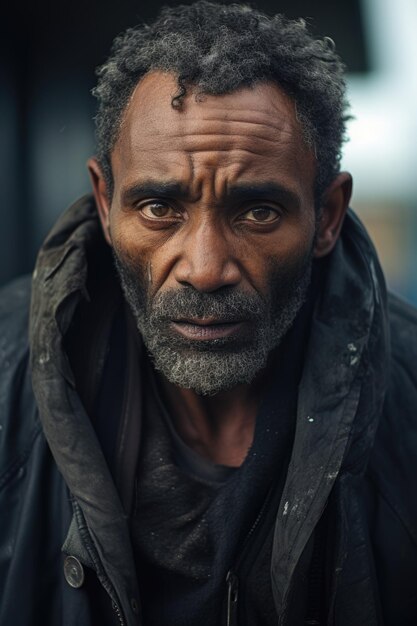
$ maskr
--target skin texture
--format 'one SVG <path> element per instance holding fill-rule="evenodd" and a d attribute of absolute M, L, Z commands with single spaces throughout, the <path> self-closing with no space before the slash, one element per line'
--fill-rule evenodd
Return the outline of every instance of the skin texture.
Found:
<path fill-rule="evenodd" d="M 324 195 L 320 223 L 316 223 L 314 203 L 315 158 L 311 149 L 305 144 L 292 101 L 276 84 L 264 83 L 226 95 L 197 97 L 190 88 L 180 110 L 172 108 L 171 100 L 177 89 L 176 77 L 154 71 L 139 82 L 125 113 L 120 135 L 112 154 L 114 192 L 110 201 L 99 165 L 93 158 L 89 162 L 90 174 L 105 238 L 119 259 L 148 281 L 149 297 L 190 285 L 199 292 L 213 293 L 226 287 L 250 294 L 268 295 L 271 268 L 296 267 L 312 254 L 317 257 L 327 255 L 336 243 L 351 193 L 351 177 L 343 172 L 334 180 Z M 239 386 L 211 397 L 205 397 L 161 380 L 179 432 L 190 446 L 215 462 L 231 465 L 241 464 L 252 441 L 260 391 L 265 372 L 254 383 Z M 175 182 L 180 184 L 182 190 L 155 189 Z M 232 192 L 246 186 L 246 195 L 237 199 Z M 215 332 L 202 322 L 204 332 Z M 177 332 L 188 332 L 186 326 Z M 269 188 L 259 190 L 261 184 Z"/>

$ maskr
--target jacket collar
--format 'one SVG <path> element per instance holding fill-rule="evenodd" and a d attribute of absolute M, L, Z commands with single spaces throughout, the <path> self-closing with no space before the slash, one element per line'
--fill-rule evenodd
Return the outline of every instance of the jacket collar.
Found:
<path fill-rule="evenodd" d="M 316 303 L 302 378 L 299 389 L 296 435 L 275 529 L 272 563 L 272 585 L 278 613 L 283 614 L 287 605 L 290 582 L 301 554 L 323 510 L 336 479 L 349 473 L 360 475 L 365 469 L 384 397 L 388 356 L 388 332 L 385 285 L 375 251 L 363 227 L 353 213 L 348 213 L 339 243 L 322 267 L 324 275 L 321 291 Z M 92 198 L 88 196 L 75 203 L 59 220 L 40 251 L 34 274 L 30 329 L 33 385 L 45 434 L 60 470 L 83 513 L 100 556 L 109 571 L 123 581 L 123 585 L 136 595 L 134 566 L 124 512 L 92 427 L 75 389 L 74 377 L 63 347 L 63 341 L 79 303 L 89 297 L 88 287 L 90 259 L 99 254 L 108 255 Z"/>
<path fill-rule="evenodd" d="M 94 430 L 75 387 L 75 379 L 64 348 L 64 340 L 79 304 L 90 299 L 89 270 L 92 260 L 109 256 L 100 228 L 94 203 L 90 196 L 86 196 L 73 205 L 57 222 L 40 251 L 34 271 L 30 320 L 30 337 L 33 390 L 36 398 L 45 435 L 56 462 L 75 500 L 76 509 L 80 509 L 87 523 L 88 533 L 99 560 L 93 558 L 96 564 L 102 564 L 115 589 L 115 593 L 125 607 L 130 606 L 129 598 L 138 598 L 137 582 L 126 517 L 113 481 L 97 440 Z"/>
<path fill-rule="evenodd" d="M 316 303 L 302 377 L 299 389 L 296 432 L 289 468 L 275 527 L 272 566 L 272 583 L 278 614 L 284 614 L 287 607 L 291 580 L 300 557 L 323 511 L 336 480 L 340 483 L 349 476 L 360 476 L 365 471 L 384 400 L 389 358 L 389 340 L 385 284 L 375 251 L 363 227 L 352 211 L 348 213 L 338 244 L 328 260 L 320 295 Z"/>

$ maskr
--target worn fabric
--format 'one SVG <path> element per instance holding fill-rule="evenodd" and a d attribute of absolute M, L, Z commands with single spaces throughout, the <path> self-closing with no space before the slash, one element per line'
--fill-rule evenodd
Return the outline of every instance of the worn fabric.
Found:
<path fill-rule="evenodd" d="M 164 423 L 161 403 L 157 403 L 157 387 L 147 402 L 155 404 L 145 412 L 143 446 L 138 469 L 136 506 L 132 522 L 132 542 L 137 561 L 142 593 L 145 599 L 144 612 L 146 624 L 162 626 L 166 624 L 184 626 L 198 623 L 200 616 L 204 614 L 205 624 L 216 626 L 221 618 L 221 601 L 228 571 L 234 567 L 244 543 L 261 510 L 270 488 L 281 489 L 291 447 L 296 403 L 296 355 L 284 360 L 281 367 L 276 367 L 274 385 L 265 393 L 257 418 L 254 441 L 243 464 L 222 485 L 197 476 L 178 467 L 175 462 L 175 451 Z M 267 612 L 266 608 L 272 605 L 272 592 L 269 603 L 263 603 L 263 590 L 270 571 L 268 567 L 263 577 L 256 581 L 255 602 L 262 619 L 258 624 L 275 626 L 276 612 Z M 294 348 L 294 340 L 282 357 Z M 146 389 L 152 390 L 151 380 Z"/>
<path fill-rule="evenodd" d="M 417 442 L 417 319 L 415 310 L 387 293 L 375 252 L 359 220 L 350 212 L 345 222 L 340 240 L 331 255 L 318 265 L 324 281 L 317 295 L 298 393 L 295 432 L 288 469 L 270 532 L 262 534 L 262 524 L 254 534 L 250 548 L 262 557 L 250 571 L 237 567 L 229 581 L 229 619 L 240 625 L 257 623 L 251 600 L 251 581 L 258 567 L 269 568 L 271 590 L 279 626 L 304 624 L 305 616 L 300 609 L 300 597 L 309 593 L 311 567 L 317 553 L 324 557 L 323 574 L 316 577 L 326 590 L 322 623 L 338 626 L 411 626 L 417 623 L 417 538 L 416 534 Z M 104 624 L 94 617 L 91 586 L 102 596 L 106 623 L 136 625 L 141 623 L 139 589 L 128 521 L 117 487 L 94 430 L 94 399 L 78 378 L 71 352 L 80 338 L 86 351 L 77 360 L 92 359 L 93 389 L 101 378 L 109 343 L 106 316 L 117 300 L 118 287 L 91 197 L 84 197 L 62 216 L 41 249 L 32 283 L 23 279 L 2 290 L 0 302 L 0 625 Z M 65 553 L 75 555 L 85 567 L 87 581 L 80 589 L 69 588 L 62 573 Z M 228 588 L 226 581 L 222 603 L 222 623 L 226 623 Z M 319 531 L 325 520 L 325 533 Z"/>
<path fill-rule="evenodd" d="M 100 387 L 94 422 L 100 443 L 113 475 L 119 475 L 114 459 L 121 456 L 111 444 L 121 440 L 114 397 L 122 408 L 126 405 L 131 418 L 125 436 L 129 442 L 133 439 L 131 429 L 136 427 L 137 417 L 143 403 L 142 445 L 135 487 L 135 501 L 130 516 L 132 543 L 137 569 L 145 624 L 172 625 L 196 624 L 203 612 L 207 626 L 219 624 L 221 608 L 218 598 L 222 596 L 227 573 L 241 556 L 238 551 L 251 527 L 258 518 L 269 489 L 275 489 L 273 515 L 269 515 L 268 530 L 272 528 L 291 448 L 296 409 L 296 394 L 303 358 L 303 350 L 310 320 L 315 280 L 310 288 L 310 296 L 285 340 L 272 366 L 273 374 L 266 384 L 255 430 L 255 440 L 241 469 L 217 466 L 191 450 L 180 438 L 173 427 L 168 410 L 158 388 L 156 375 L 146 354 L 121 364 L 130 344 L 137 343 L 137 330 L 131 322 L 126 333 L 126 320 L 123 311 L 118 312 L 112 325 L 109 350 Z M 275 626 L 276 618 L 270 582 L 269 567 L 262 567 L 251 585 L 252 603 L 259 625 Z M 140 377 L 142 381 L 143 396 L 139 404 L 128 397 L 129 387 L 123 381 Z M 123 482 L 133 486 L 132 476 L 123 476 Z M 253 569 L 256 558 L 252 558 L 246 569 Z M 123 446 L 124 454 L 130 454 L 129 449 Z M 274 475 L 280 479 L 273 482 L 270 478 Z"/>

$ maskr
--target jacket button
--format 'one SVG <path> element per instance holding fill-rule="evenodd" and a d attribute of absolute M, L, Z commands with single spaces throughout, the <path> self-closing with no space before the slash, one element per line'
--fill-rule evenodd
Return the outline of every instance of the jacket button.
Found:
<path fill-rule="evenodd" d="M 76 557 L 72 556 L 67 556 L 64 561 L 64 575 L 67 583 L 72 587 L 78 589 L 83 585 L 85 577 L 84 573 L 84 569 L 81 563 Z"/>

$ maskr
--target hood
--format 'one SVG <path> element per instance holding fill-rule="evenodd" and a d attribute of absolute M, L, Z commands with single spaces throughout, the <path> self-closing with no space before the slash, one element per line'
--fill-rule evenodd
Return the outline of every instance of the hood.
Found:
<path fill-rule="evenodd" d="M 365 472 L 373 444 L 386 392 L 389 363 L 389 329 L 385 283 L 376 252 L 362 224 L 353 212 L 348 211 L 339 241 L 322 269 L 322 282 L 319 297 L 316 301 L 298 397 L 296 432 L 289 468 L 276 522 L 272 563 L 272 583 L 277 609 L 283 623 L 289 600 L 292 578 L 301 555 L 325 508 L 332 490 L 338 494 L 339 534 L 347 536 L 348 528 L 346 509 L 355 505 L 350 488 L 359 482 Z M 348 550 L 342 539 L 336 549 L 337 572 L 341 573 Z M 349 582 L 352 591 L 358 578 L 370 580 L 363 571 L 356 571 Z M 370 625 L 376 623 L 372 613 L 363 623 Z M 355 600 L 360 604 L 359 593 Z M 360 590 L 365 593 L 365 583 Z"/>
<path fill-rule="evenodd" d="M 40 250 L 33 275 L 32 295 L 29 330 L 33 387 L 44 432 L 52 453 L 74 499 L 76 516 L 80 506 L 100 561 L 93 555 L 82 559 L 85 564 L 94 565 L 100 578 L 102 565 L 114 586 L 116 595 L 113 599 L 129 607 L 130 598 L 138 598 L 136 575 L 126 516 L 93 427 L 77 390 L 74 373 L 71 368 L 64 342 L 80 304 L 90 301 L 94 287 L 93 275 L 113 295 L 110 252 L 102 234 L 94 202 L 91 196 L 84 196 L 61 216 Z M 85 543 L 80 549 L 80 556 L 87 555 Z M 74 524 L 72 524 L 70 541 L 73 545 Z"/>

